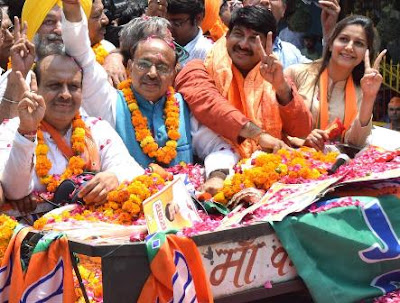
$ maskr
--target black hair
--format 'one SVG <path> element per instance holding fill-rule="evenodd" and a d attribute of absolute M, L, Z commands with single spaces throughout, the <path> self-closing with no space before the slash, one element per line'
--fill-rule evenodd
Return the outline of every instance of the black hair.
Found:
<path fill-rule="evenodd" d="M 204 0 L 168 0 L 167 12 L 171 14 L 189 14 L 192 24 L 194 24 L 195 17 L 199 14 L 205 14 L 205 7 Z M 215 1 L 217 0 L 212 0 Z"/>
<path fill-rule="evenodd" d="M 318 75 L 316 82 L 316 86 L 319 81 L 320 76 L 325 69 L 328 65 L 331 57 L 331 52 L 329 49 L 333 42 L 342 31 L 346 27 L 350 25 L 360 25 L 364 29 L 367 41 L 367 48 L 370 52 L 370 60 L 374 57 L 375 52 L 374 47 L 374 40 L 375 36 L 373 23 L 372 20 L 365 16 L 359 15 L 352 15 L 345 18 L 337 23 L 331 35 L 328 40 L 327 46 L 325 47 L 324 52 L 322 58 L 322 63 Z M 364 61 L 363 61 L 355 67 L 352 72 L 353 80 L 357 86 L 360 84 L 360 81 L 364 74 Z"/>
<path fill-rule="evenodd" d="M 235 26 L 242 26 L 267 35 L 269 31 L 273 33 L 273 40 L 276 36 L 277 30 L 277 24 L 275 19 L 271 11 L 259 5 L 253 6 L 247 6 L 237 9 L 232 12 L 232 16 L 229 25 L 229 32 L 232 31 Z"/>
<path fill-rule="evenodd" d="M 127 6 L 126 9 L 121 12 L 121 16 L 118 19 L 118 25 L 122 25 L 126 24 L 133 19 L 137 17 L 141 17 L 144 14 L 147 7 L 147 0 L 132 0 L 127 2 Z"/>
<path fill-rule="evenodd" d="M 4 2 L 8 7 L 8 14 L 10 18 L 12 21 L 13 22 L 15 16 L 16 16 L 20 19 L 21 19 L 22 11 L 25 0 L 4 0 Z"/>

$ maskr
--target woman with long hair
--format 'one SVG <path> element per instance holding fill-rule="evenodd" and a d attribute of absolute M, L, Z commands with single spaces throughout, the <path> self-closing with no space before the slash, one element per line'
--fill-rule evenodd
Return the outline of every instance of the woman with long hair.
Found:
<path fill-rule="evenodd" d="M 294 82 L 305 103 L 312 112 L 314 129 L 304 141 L 294 140 L 299 145 L 304 145 L 316 148 L 320 150 L 324 149 L 324 143 L 329 137 L 327 128 L 336 118 L 340 120 L 344 128 L 341 138 L 345 143 L 357 146 L 365 145 L 366 140 L 371 131 L 373 106 L 383 78 L 379 72 L 379 64 L 386 51 L 382 51 L 371 66 L 371 59 L 374 53 L 373 46 L 375 33 L 372 21 L 368 17 L 357 15 L 352 15 L 338 22 L 331 35 L 326 45 L 322 59 L 310 63 L 291 66 L 285 70 L 285 75 Z"/>

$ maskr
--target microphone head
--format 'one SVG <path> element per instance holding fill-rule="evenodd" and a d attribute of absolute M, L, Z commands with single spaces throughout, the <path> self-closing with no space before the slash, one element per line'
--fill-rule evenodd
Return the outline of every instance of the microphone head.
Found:
<path fill-rule="evenodd" d="M 338 155 L 336 159 L 337 160 L 342 160 L 346 163 L 348 163 L 350 161 L 350 157 L 346 154 L 344 153 L 342 153 Z"/>

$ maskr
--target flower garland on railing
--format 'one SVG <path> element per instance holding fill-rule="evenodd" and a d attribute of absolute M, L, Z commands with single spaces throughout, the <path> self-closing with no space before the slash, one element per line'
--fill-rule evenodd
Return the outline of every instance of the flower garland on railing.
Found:
<path fill-rule="evenodd" d="M 236 173 L 225 180 L 223 188 L 213 197 L 215 201 L 225 204 L 237 193 L 244 189 L 253 187 L 267 191 L 275 182 L 280 181 L 286 183 L 295 183 L 318 179 L 322 176 L 326 174 L 328 169 L 335 160 L 338 153 L 332 152 L 325 155 L 312 149 L 302 148 L 294 151 L 280 150 L 275 154 L 263 153 L 258 153 L 253 159 L 240 161 L 235 168 Z"/>
<path fill-rule="evenodd" d="M 48 175 L 52 165 L 51 161 L 46 157 L 49 149 L 44 139 L 43 132 L 39 129 L 37 133 L 38 143 L 36 150 L 36 162 L 35 169 L 41 183 L 45 185 L 48 192 L 54 192 L 62 181 L 69 178 L 73 175 L 77 175 L 83 173 L 85 166 L 85 161 L 79 155 L 83 153 L 85 146 L 85 124 L 79 114 L 73 119 L 72 126 L 73 129 L 71 139 L 72 150 L 74 151 L 77 156 L 74 156 L 69 159 L 68 166 L 62 175 Z"/>
<path fill-rule="evenodd" d="M 101 65 L 103 65 L 106 57 L 108 56 L 109 52 L 107 52 L 107 51 L 101 43 L 98 43 L 93 46 L 92 47 L 92 48 L 94 52 L 96 57 L 96 61 Z"/>
<path fill-rule="evenodd" d="M 18 223 L 17 221 L 10 217 L 4 214 L 1 214 L 0 217 L 0 263 L 1 263 L 10 240 L 13 234 L 14 230 Z"/>
<path fill-rule="evenodd" d="M 179 114 L 180 110 L 179 105 L 175 97 L 175 90 L 171 87 L 169 88 L 167 94 L 167 99 L 165 103 L 164 114 L 165 112 L 165 125 L 167 130 L 167 134 L 169 139 L 164 147 L 159 147 L 148 127 L 147 118 L 143 116 L 138 106 L 137 101 L 131 88 L 131 80 L 129 79 L 119 83 L 119 88 L 123 93 L 132 116 L 131 120 L 135 131 L 136 140 L 139 142 L 143 152 L 151 158 L 155 158 L 159 163 L 168 164 L 176 157 L 177 153 L 176 149 L 177 147 L 177 141 L 180 137 L 179 128 Z"/>
<path fill-rule="evenodd" d="M 131 181 L 120 184 L 118 188 L 108 193 L 107 202 L 101 206 L 91 205 L 83 207 L 79 207 L 72 211 L 67 211 L 63 212 L 59 215 L 55 215 L 51 217 L 44 216 L 35 221 L 34 227 L 39 230 L 43 229 L 45 225 L 49 223 L 66 221 L 71 220 L 101 221 L 110 223 L 121 224 L 134 224 L 143 212 L 142 202 L 162 189 L 165 185 L 165 180 L 157 174 L 153 173 L 151 174 L 138 176 Z"/>

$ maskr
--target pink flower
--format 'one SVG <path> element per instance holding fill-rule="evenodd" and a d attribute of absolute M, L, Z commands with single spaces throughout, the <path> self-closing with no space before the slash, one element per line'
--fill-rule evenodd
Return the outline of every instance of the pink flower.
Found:
<path fill-rule="evenodd" d="M 271 280 L 270 282 L 269 280 L 264 283 L 264 288 L 269 289 L 273 288 L 272 287 L 272 285 Z"/>

